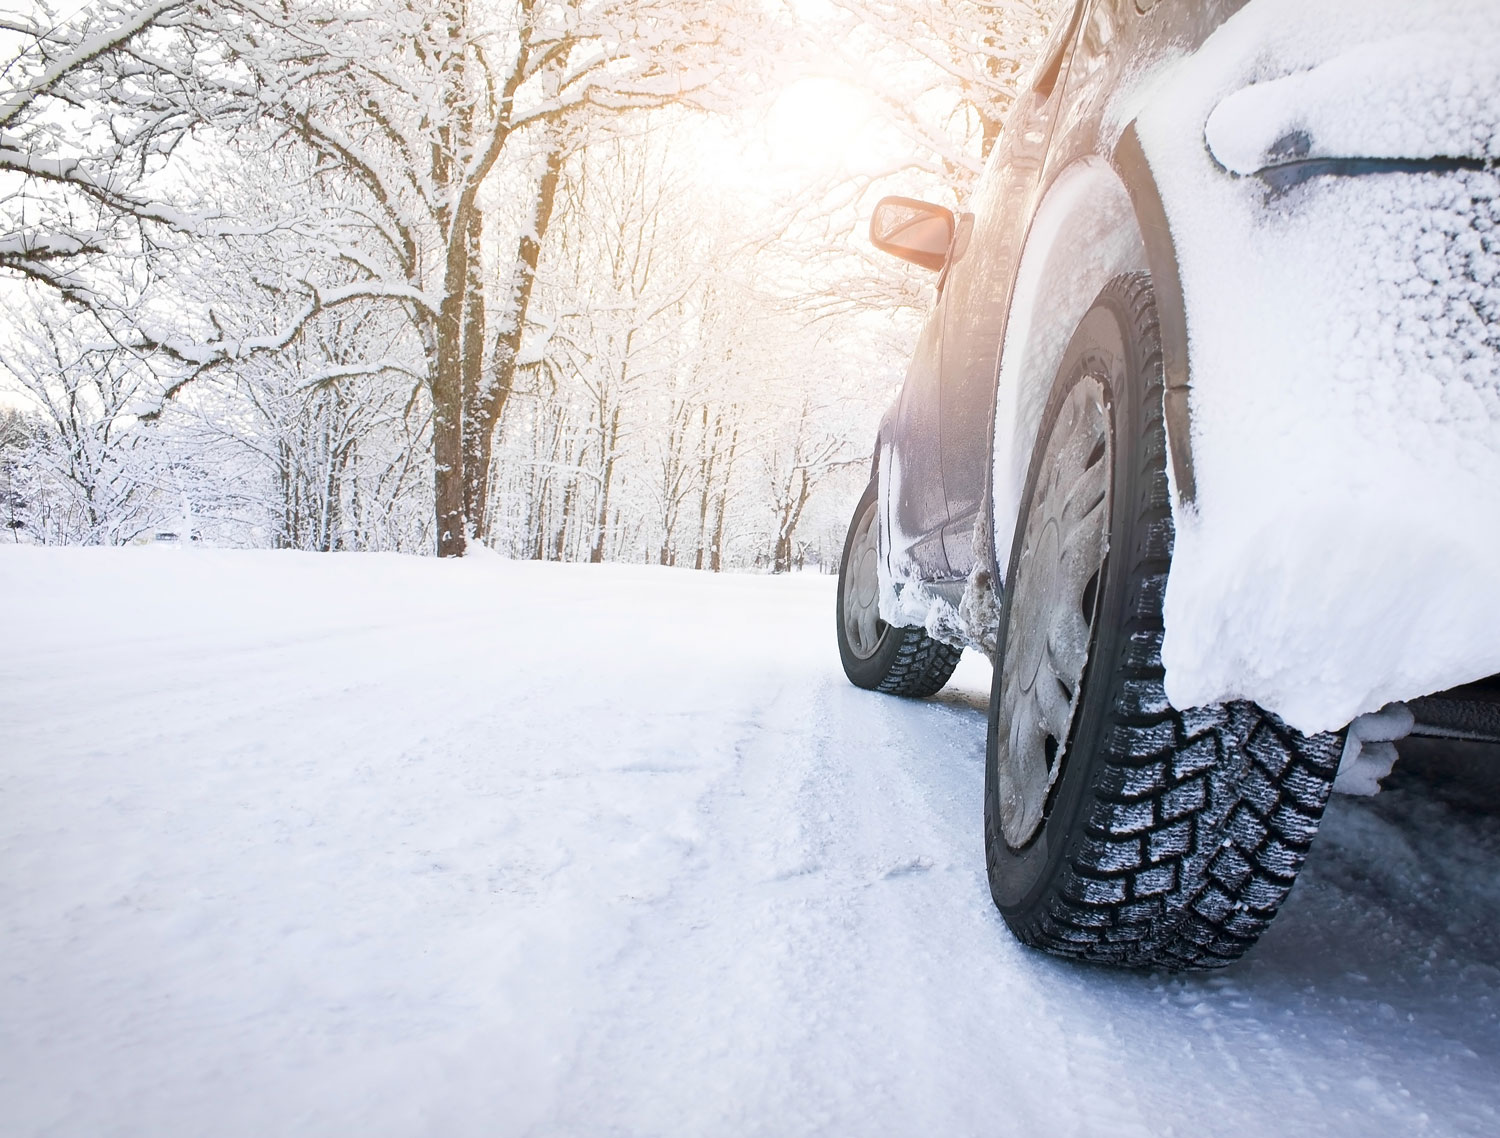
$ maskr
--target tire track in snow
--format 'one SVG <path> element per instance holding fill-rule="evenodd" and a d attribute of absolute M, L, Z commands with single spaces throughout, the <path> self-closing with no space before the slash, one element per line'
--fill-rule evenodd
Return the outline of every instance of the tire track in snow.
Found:
<path fill-rule="evenodd" d="M 587 1125 L 596 1133 L 907 1134 L 1147 1134 L 1111 1044 L 1073 1026 L 1046 995 L 1058 982 L 1044 963 L 1009 939 L 989 901 L 977 848 L 983 721 L 970 707 L 893 700 L 857 691 L 826 672 L 815 684 L 785 685 L 750 709 L 750 727 L 733 740 L 734 760 L 696 803 L 710 838 L 666 899 L 638 917 L 611 975 L 624 980 L 600 1030 L 579 1050 L 567 1081 L 575 1095 L 552 1134 Z M 705 1088 L 695 1100 L 670 1093 L 678 1079 Z"/>
<path fill-rule="evenodd" d="M 967 965 L 973 978 L 970 999 L 984 1011 L 968 1037 L 971 1042 L 993 1047 L 993 1063 L 1009 1077 L 1003 1093 L 989 1098 L 987 1116 L 975 1117 L 973 1133 L 982 1133 L 1004 1118 L 1007 1132 L 1090 1136 L 1108 1134 L 1131 1138 L 1152 1134 L 1140 1108 L 1107 1016 L 1080 1017 L 1055 998 L 1056 991 L 1073 987 L 1056 962 L 1027 951 L 1011 939 L 990 899 L 984 873 L 981 830 L 985 719 L 980 710 L 955 706 L 935 723 L 922 706 L 894 704 L 880 708 L 892 738 L 929 742 L 926 756 L 907 746 L 892 746 L 886 756 L 895 777 L 903 777 L 911 788 L 907 797 L 927 808 L 907 811 L 910 824 L 921 826 L 924 840 L 947 848 L 957 871 L 951 876 L 969 886 L 958 896 L 933 898 L 936 905 L 956 911 L 976 910 Z M 1062 1062 L 1038 1061 L 1038 1057 L 1059 1056 Z"/>
<path fill-rule="evenodd" d="M 778 705 L 792 697 L 787 687 L 754 692 L 743 711 L 725 724 L 726 737 L 700 740 L 700 750 L 717 754 L 716 768 L 683 808 L 695 814 L 704 837 L 701 847 L 683 860 L 663 897 L 633 912 L 620 950 L 591 981 L 609 989 L 591 1029 L 585 1033 L 561 1083 L 569 1092 L 551 1121 L 532 1130 L 532 1134 L 761 1133 L 776 1091 L 796 1075 L 789 1050 L 754 1034 L 764 1024 L 762 987 L 775 972 L 765 964 L 778 948 L 767 934 L 776 928 L 748 898 L 747 859 L 762 864 L 779 837 L 772 831 L 790 816 L 766 801 L 759 764 L 773 761 L 774 742 L 766 739 Z M 757 824 L 727 832 L 725 822 L 737 813 L 722 804 L 741 801 L 757 790 Z M 699 1088 L 695 1097 L 680 1094 L 684 1082 Z M 784 876 L 797 876 L 795 858 Z"/>

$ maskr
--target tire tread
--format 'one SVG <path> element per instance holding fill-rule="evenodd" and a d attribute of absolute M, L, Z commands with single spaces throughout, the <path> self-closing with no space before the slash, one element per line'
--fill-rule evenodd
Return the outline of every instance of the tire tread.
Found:
<path fill-rule="evenodd" d="M 878 480 L 872 478 L 856 505 L 846 538 L 835 599 L 836 637 L 845 673 L 856 686 L 888 694 L 916 698 L 932 696 L 944 687 L 957 667 L 963 650 L 932 637 L 920 626 L 886 626 L 873 653 L 863 657 L 856 656 L 848 643 L 843 618 L 843 599 L 851 547 L 861 518 L 878 503 Z"/>
<path fill-rule="evenodd" d="M 902 637 L 894 660 L 877 689 L 884 693 L 919 698 L 934 695 L 945 686 L 956 668 L 962 655 L 962 649 L 949 645 L 930 636 L 922 628 L 909 627 L 891 630 Z"/>
<path fill-rule="evenodd" d="M 1241 701 L 1207 708 L 1174 709 L 1164 691 L 1162 608 L 1173 541 L 1167 478 L 1160 339 L 1149 277 L 1134 274 L 1113 280 L 1101 296 L 1122 303 L 1140 345 L 1143 425 L 1135 501 L 1116 504 L 1135 511 L 1125 569 L 1129 581 L 1116 658 L 1096 661 L 1111 691 L 1099 737 L 1104 747 L 1081 809 L 1082 831 L 1070 841 L 1054 886 L 1030 912 L 1007 919 L 1022 941 L 1054 953 L 1112 965 L 1193 970 L 1225 966 L 1242 956 L 1271 922 L 1301 868 L 1331 790 L 1342 741 L 1337 733 L 1304 736 L 1253 703 Z M 989 833 L 986 844 L 992 878 L 997 871 L 998 833 Z"/>

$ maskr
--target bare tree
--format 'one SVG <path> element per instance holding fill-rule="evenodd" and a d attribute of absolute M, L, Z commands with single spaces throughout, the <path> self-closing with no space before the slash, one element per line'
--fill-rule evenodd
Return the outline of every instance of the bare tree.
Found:
<path fill-rule="evenodd" d="M 408 548 L 428 540 L 445 555 L 477 537 L 517 555 L 561 559 L 643 559 L 715 569 L 756 560 L 784 569 L 830 529 L 831 472 L 860 464 L 931 282 L 868 258 L 855 231 L 864 202 L 896 175 L 958 194 L 990 143 L 1051 1 L 962 0 L 915 10 L 888 0 L 849 0 L 784 14 L 816 25 L 818 48 L 783 71 L 868 83 L 854 51 L 880 61 L 872 96 L 911 146 L 905 165 L 807 189 L 776 211 L 717 192 L 687 151 L 704 128 L 681 104 L 706 102 L 765 23 L 757 0 L 376 0 L 355 11 L 340 0 L 263 4 L 255 0 L 101 0 L 53 27 L 38 17 L 0 17 L 0 28 L 23 46 L 0 80 L 0 271 L 59 293 L 95 320 L 90 365 L 133 384 L 119 439 L 135 440 L 128 468 L 146 517 L 180 492 L 240 527 L 238 539 L 316 548 Z"/>
<path fill-rule="evenodd" d="M 0 351 L 0 367 L 28 397 L 36 417 L 28 456 L 54 492 L 46 504 L 51 539 L 94 545 L 120 544 L 148 528 L 148 492 L 137 466 L 137 452 L 144 443 L 135 417 L 144 377 L 142 368 L 127 356 L 90 340 L 85 322 L 52 306 L 30 324 L 30 333 Z"/>
<path fill-rule="evenodd" d="M 20 543 L 22 531 L 28 529 L 30 508 L 37 492 L 33 472 L 27 468 L 26 455 L 31 449 L 36 429 L 19 410 L 12 408 L 0 409 L 0 526 L 7 530 L 10 541 Z"/>
<path fill-rule="evenodd" d="M 1004 118 L 1062 0 L 954 0 L 915 8 L 898 0 L 830 0 L 847 18 L 838 41 L 849 55 L 832 70 L 868 89 L 881 105 L 889 122 L 910 141 L 910 167 L 923 169 L 962 191 L 974 181 L 1002 128 Z M 879 85 L 865 83 L 871 57 L 884 61 Z"/>
<path fill-rule="evenodd" d="M 183 373 L 164 390 L 169 399 L 204 373 L 254 353 L 283 349 L 320 313 L 351 304 L 384 303 L 402 310 L 423 342 L 431 404 L 438 553 L 460 554 L 474 526 L 483 524 L 490 438 L 504 408 L 540 245 L 554 202 L 560 137 L 626 111 L 675 102 L 705 91 L 731 60 L 740 38 L 722 32 L 727 22 L 759 19 L 755 5 L 694 0 L 495 0 L 377 0 L 374 11 L 331 2 L 276 6 L 233 0 L 212 4 L 112 0 L 60 29 L 16 19 L 6 29 L 29 40 L 18 82 L 0 96 L 0 169 L 59 184 L 62 196 L 27 195 L 47 207 L 47 225 L 23 228 L 0 244 L 0 263 L 118 316 L 103 287 L 74 272 L 73 263 L 112 248 L 150 244 L 147 229 L 132 239 L 115 231 L 125 221 L 198 235 L 236 230 L 164 202 L 144 189 L 195 132 L 257 125 L 256 146 L 300 144 L 364 192 L 333 217 L 302 219 L 305 235 L 320 238 L 326 257 L 321 269 L 279 286 L 298 300 L 277 330 L 252 334 L 224 313 L 208 313 L 213 335 L 185 336 L 137 328 L 130 344 L 180 364 Z M 481 287 L 485 216 L 480 192 L 498 168 L 531 183 L 492 345 Z M 64 132 L 69 107 L 101 105 L 123 114 L 128 127 L 100 146 L 85 124 Z M 43 157 L 39 142 L 66 135 L 72 152 Z M 78 200 L 92 207 L 88 224 L 63 223 Z"/>
<path fill-rule="evenodd" d="M 827 418 L 814 408 L 811 397 L 805 396 L 793 412 L 791 429 L 773 440 L 763 454 L 775 526 L 771 555 L 772 572 L 788 572 L 794 567 L 797 531 L 809 500 L 818 483 L 831 472 L 868 461 L 868 456 L 849 441 L 827 430 Z"/>

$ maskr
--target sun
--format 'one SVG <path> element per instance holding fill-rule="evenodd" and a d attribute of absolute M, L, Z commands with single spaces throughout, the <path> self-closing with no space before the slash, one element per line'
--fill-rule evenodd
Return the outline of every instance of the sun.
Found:
<path fill-rule="evenodd" d="M 772 167 L 818 174 L 843 174 L 869 171 L 880 162 L 881 149 L 878 127 L 878 109 L 870 94 L 848 83 L 833 78 L 805 77 L 788 84 L 771 102 L 765 119 L 764 134 L 767 156 Z"/>
<path fill-rule="evenodd" d="M 679 123 L 685 173 L 703 188 L 751 190 L 754 195 L 772 201 L 862 176 L 876 177 L 901 164 L 899 132 L 893 131 L 876 98 L 858 85 L 830 77 L 804 75 L 734 115 Z"/>

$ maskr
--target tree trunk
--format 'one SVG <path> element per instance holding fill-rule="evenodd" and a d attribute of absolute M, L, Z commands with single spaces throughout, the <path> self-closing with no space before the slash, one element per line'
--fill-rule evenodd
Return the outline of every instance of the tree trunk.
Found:
<path fill-rule="evenodd" d="M 441 209 L 446 244 L 442 288 L 435 338 L 435 360 L 429 360 L 433 413 L 434 496 L 437 527 L 436 550 L 439 557 L 461 556 L 465 551 L 468 534 L 464 470 L 464 330 L 467 289 L 471 278 L 470 236 L 477 186 L 465 183 L 462 165 L 452 159 L 456 131 L 467 144 L 473 128 L 472 108 L 465 89 L 463 37 L 468 5 L 461 0 L 449 6 L 447 31 L 450 51 L 441 68 L 443 83 L 441 98 L 445 121 L 438 133 L 440 144 L 434 150 L 433 173 L 436 184 L 456 193 L 451 204 Z"/>
<path fill-rule="evenodd" d="M 437 553 L 439 557 L 460 556 L 465 552 L 467 534 L 463 469 L 462 391 L 462 325 L 465 265 L 458 265 L 458 283 L 452 282 L 454 260 L 463 260 L 462 253 L 450 254 L 450 284 L 442 302 L 437 331 L 438 356 L 432 378 L 433 414 L 434 493 L 437 525 Z M 466 242 L 454 242 L 455 247 L 466 248 Z"/>
<path fill-rule="evenodd" d="M 468 269 L 463 308 L 462 353 L 463 433 L 465 515 L 469 533 L 474 536 L 487 536 L 486 520 L 492 431 L 482 430 L 482 421 L 489 413 L 484 371 L 487 320 L 482 259 L 483 212 L 476 207 L 472 210 L 466 229 Z"/>
<path fill-rule="evenodd" d="M 488 538 L 488 489 L 493 440 L 509 396 L 515 385 L 515 375 L 543 241 L 553 213 L 564 157 L 561 141 L 555 139 L 539 182 L 529 230 L 520 235 L 514 260 L 504 326 L 497 336 L 489 375 L 482 372 L 484 323 L 482 298 L 478 304 L 479 314 L 478 338 L 472 342 L 474 382 L 468 388 L 465 422 L 465 458 L 470 468 L 466 475 L 472 488 L 468 516 L 474 533 L 482 539 Z"/>
<path fill-rule="evenodd" d="M 291 469 L 291 449 L 283 436 L 277 441 L 277 458 L 276 477 L 281 515 L 276 544 L 279 549 L 296 549 L 294 534 L 296 526 L 294 491 Z"/>
<path fill-rule="evenodd" d="M 320 488 L 323 500 L 320 512 L 320 530 L 318 547 L 321 552 L 331 552 L 333 548 L 335 521 L 335 501 L 338 491 L 338 486 L 333 436 L 334 426 L 332 411 L 325 410 L 323 428 L 323 449 L 325 456 L 323 484 Z"/>
<path fill-rule="evenodd" d="M 571 479 L 565 485 L 561 516 L 558 524 L 553 546 L 553 559 L 560 562 L 566 560 L 566 537 L 573 506 L 577 483 L 577 479 Z"/>
<path fill-rule="evenodd" d="M 700 436 L 701 452 L 699 470 L 700 493 L 698 538 L 694 569 L 703 570 L 708 537 L 707 522 L 711 492 L 711 484 L 715 454 L 722 431 L 722 416 L 715 416 L 713 435 L 710 439 L 708 427 L 709 406 L 705 403 L 702 409 L 702 428 Z"/>
<path fill-rule="evenodd" d="M 805 467 L 799 471 L 800 481 L 795 499 L 789 497 L 782 512 L 773 554 L 773 573 L 789 572 L 793 567 L 793 536 L 810 491 L 810 481 Z"/>
<path fill-rule="evenodd" d="M 722 571 L 722 558 L 723 542 L 727 511 L 727 501 L 729 494 L 729 478 L 737 445 L 738 426 L 732 432 L 724 468 L 723 479 L 718 500 L 714 533 L 710 553 L 710 571 L 717 573 Z"/>
<path fill-rule="evenodd" d="M 603 440 L 600 498 L 595 530 L 595 541 L 590 556 L 590 563 L 603 563 L 606 543 L 609 501 L 612 477 L 615 460 L 615 448 L 619 430 L 620 408 L 618 403 L 613 410 L 609 427 Z"/>

